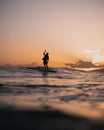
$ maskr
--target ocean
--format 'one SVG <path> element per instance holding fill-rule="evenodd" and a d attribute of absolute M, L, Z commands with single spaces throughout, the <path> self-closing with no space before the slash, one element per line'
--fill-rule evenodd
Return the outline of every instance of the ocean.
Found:
<path fill-rule="evenodd" d="M 36 109 L 38 105 L 38 109 L 42 108 L 42 106 L 46 107 L 47 109 L 50 105 L 50 107 L 56 110 L 59 110 L 67 113 L 73 113 L 77 115 L 81 115 L 83 117 L 98 119 L 103 119 L 104 115 L 104 69 L 89 69 L 87 70 L 81 69 L 59 68 L 49 68 L 49 70 L 45 72 L 43 67 L 13 67 L 1 66 L 0 69 L 0 106 L 1 108 L 5 108 L 6 106 L 10 106 L 10 108 L 27 109 L 31 109 L 29 108 Z"/>

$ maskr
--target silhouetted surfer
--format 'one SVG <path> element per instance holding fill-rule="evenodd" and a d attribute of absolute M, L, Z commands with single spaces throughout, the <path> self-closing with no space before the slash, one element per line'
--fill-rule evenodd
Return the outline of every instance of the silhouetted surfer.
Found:
<path fill-rule="evenodd" d="M 49 53 L 47 51 L 46 53 L 46 49 L 43 53 L 44 57 L 42 58 L 44 67 L 46 71 L 48 68 L 49 57 Z"/>

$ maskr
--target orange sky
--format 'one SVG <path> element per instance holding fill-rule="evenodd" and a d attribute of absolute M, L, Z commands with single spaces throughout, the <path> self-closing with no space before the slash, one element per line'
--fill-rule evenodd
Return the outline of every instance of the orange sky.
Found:
<path fill-rule="evenodd" d="M 0 3 L 0 64 L 27 64 L 35 62 L 39 65 L 42 65 L 42 54 L 45 49 L 49 51 L 50 57 L 50 65 L 54 65 L 58 64 L 59 65 L 70 62 L 75 61 L 80 58 L 86 59 L 90 59 L 94 62 L 103 62 L 104 58 L 104 0 L 16 0 L 18 1 L 10 0 L 2 0 Z"/>

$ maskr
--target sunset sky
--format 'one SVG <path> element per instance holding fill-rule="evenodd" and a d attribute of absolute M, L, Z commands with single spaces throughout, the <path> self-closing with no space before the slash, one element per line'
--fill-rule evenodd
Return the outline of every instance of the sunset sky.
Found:
<path fill-rule="evenodd" d="M 104 61 L 104 0 L 0 0 L 0 64 L 27 64 L 35 62 L 39 65 L 42 65 L 42 60 L 43 52 L 46 48 L 50 55 L 50 67 L 57 64 L 60 66 L 61 64 L 68 63 L 75 61 L 79 59 L 84 59 L 91 60 L 95 63 Z"/>

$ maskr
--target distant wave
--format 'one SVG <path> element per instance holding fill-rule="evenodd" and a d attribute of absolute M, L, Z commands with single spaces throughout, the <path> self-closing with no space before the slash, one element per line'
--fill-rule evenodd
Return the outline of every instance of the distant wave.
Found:
<path fill-rule="evenodd" d="M 52 87 L 57 88 L 58 86 L 58 88 L 62 87 L 60 88 L 65 87 L 63 88 L 67 87 L 66 88 L 70 86 L 63 85 L 59 86 L 61 85 L 53 85 L 39 84 L 27 84 L 29 85 L 25 84 L 11 84 L 3 83 L 5 84 L 1 83 L 0 82 L 0 87 L 6 86 L 10 87 L 8 86 L 19 87 L 25 87 L 34 88 L 39 87 L 37 88 L 42 87 L 50 87 L 54 88 Z"/>
<path fill-rule="evenodd" d="M 93 68 L 72 68 L 72 70 L 74 70 L 86 72 L 86 71 L 93 72 L 93 71 L 100 72 L 104 72 L 104 66 L 103 68 L 99 67 L 95 67 Z"/>

